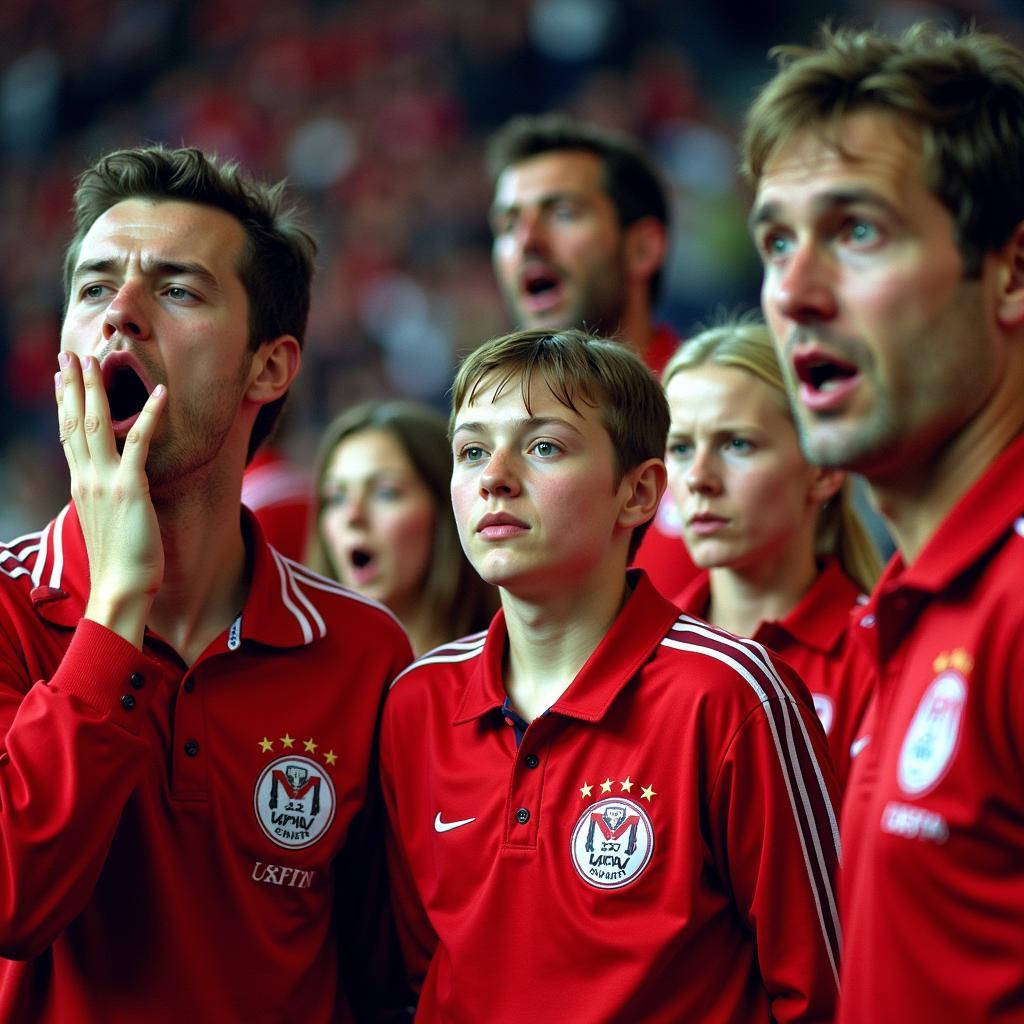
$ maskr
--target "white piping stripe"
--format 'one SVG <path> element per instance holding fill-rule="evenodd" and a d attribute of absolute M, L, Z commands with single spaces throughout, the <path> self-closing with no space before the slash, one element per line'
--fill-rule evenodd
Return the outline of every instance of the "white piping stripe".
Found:
<path fill-rule="evenodd" d="M 59 588 L 62 576 L 64 559 L 63 544 L 63 532 L 64 522 L 71 505 L 66 505 L 57 518 L 54 525 L 54 557 L 49 586 L 53 588 Z"/>
<path fill-rule="evenodd" d="M 291 591 L 302 605 L 306 608 L 317 627 L 319 637 L 323 638 L 326 634 L 326 624 L 319 612 L 299 586 L 299 580 L 286 559 L 274 550 L 275 557 L 279 558 L 289 579 Z"/>
<path fill-rule="evenodd" d="M 52 530 L 56 523 L 50 522 L 43 531 L 40 539 L 39 552 L 31 573 L 32 582 L 34 587 L 40 585 L 42 573 L 47 559 L 47 556 Z"/>
<path fill-rule="evenodd" d="M 12 569 L 7 569 L 0 565 L 0 572 L 12 579 L 18 578 L 19 576 L 26 575 L 30 575 L 29 570 L 24 567 L 19 565 Z"/>
<path fill-rule="evenodd" d="M 795 700 L 777 670 L 767 650 L 756 641 L 737 637 L 714 629 L 704 622 L 684 615 L 672 626 L 673 630 L 682 631 L 687 630 L 718 640 L 742 651 L 771 676 L 777 692 L 795 708 Z M 825 803 L 837 857 L 841 857 L 841 843 L 838 823 L 818 762 L 801 716 L 797 713 L 796 718 L 801 730 L 806 749 L 811 759 L 822 798 Z"/>
<path fill-rule="evenodd" d="M 35 544 L 35 545 L 23 548 L 18 553 L 8 550 L 0 551 L 0 563 L 9 560 L 21 563 L 25 561 L 27 557 L 40 550 L 41 544 Z"/>
<path fill-rule="evenodd" d="M 1 542 L 0 547 L 10 549 L 15 547 L 25 541 L 32 540 L 36 540 L 42 537 L 44 530 L 38 530 L 20 536 L 9 541 Z"/>
<path fill-rule="evenodd" d="M 771 731 L 795 821 L 811 892 L 813 896 L 825 945 L 837 987 L 839 982 L 838 965 L 824 920 L 824 910 L 812 867 L 805 832 L 791 783 L 786 758 L 774 719 L 766 710 L 765 718 Z M 661 645 L 710 657 L 729 666 L 754 689 L 763 703 L 768 702 L 765 692 L 745 667 L 728 654 L 699 644 L 692 644 L 665 637 Z M 839 936 L 839 926 L 827 870 L 824 864 L 823 854 L 805 791 L 803 801 L 808 818 L 806 830 L 810 835 L 815 851 L 821 875 L 825 882 L 835 934 Z M 793 773 L 802 789 L 802 776 L 795 755 L 791 764 Z M 723 634 L 699 630 L 692 630 L 719 641 L 728 640 Z M 785 716 L 788 745 L 793 756 L 791 729 L 788 712 Z M 783 699 L 778 706 L 786 712 L 793 711 L 788 702 L 793 698 Z"/>
<path fill-rule="evenodd" d="M 401 626 L 401 622 L 389 608 L 377 601 L 360 594 L 331 579 L 324 577 L 305 566 L 282 555 L 274 549 L 275 553 L 292 571 L 292 575 L 310 587 L 364 604 L 384 612 Z"/>
<path fill-rule="evenodd" d="M 310 643 L 314 637 L 308 621 L 294 604 L 288 594 L 288 583 L 290 578 L 286 571 L 281 558 L 275 550 L 271 548 L 281 583 L 281 598 L 283 603 L 292 613 L 300 625 L 305 643 Z"/>
<path fill-rule="evenodd" d="M 453 655 L 447 656 L 433 656 L 427 655 L 408 666 L 394 678 L 389 688 L 393 688 L 396 683 L 405 675 L 417 668 L 426 665 L 463 662 L 479 656 L 485 646 L 482 642 L 477 648 Z"/>

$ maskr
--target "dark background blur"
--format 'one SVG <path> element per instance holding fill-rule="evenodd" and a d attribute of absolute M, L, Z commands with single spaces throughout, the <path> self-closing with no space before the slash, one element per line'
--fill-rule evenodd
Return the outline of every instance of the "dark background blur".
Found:
<path fill-rule="evenodd" d="M 322 246 L 303 370 L 280 440 L 298 462 L 311 463 L 321 426 L 345 405 L 364 397 L 406 394 L 442 406 L 457 357 L 508 327 L 490 271 L 487 214 L 491 191 L 482 167 L 482 145 L 490 131 L 514 113 L 559 108 L 636 135 L 653 150 L 674 190 L 674 246 L 661 315 L 684 334 L 718 306 L 756 305 L 759 272 L 743 226 L 749 201 L 737 176 L 735 141 L 744 106 L 772 70 L 765 53 L 776 42 L 807 42 L 821 18 L 896 29 L 926 16 L 958 24 L 971 20 L 1022 42 L 1024 0 L 963 0 L 959 3 L 779 0 L 752 13 L 748 0 L 283 0 L 259 6 L 248 0 L 3 0 L 0 20 L 0 538 L 39 528 L 66 500 L 67 475 L 57 437 L 52 395 L 62 299 L 59 275 L 75 175 L 104 151 L 150 141 L 194 145 L 241 161 L 262 178 L 288 177 Z"/>

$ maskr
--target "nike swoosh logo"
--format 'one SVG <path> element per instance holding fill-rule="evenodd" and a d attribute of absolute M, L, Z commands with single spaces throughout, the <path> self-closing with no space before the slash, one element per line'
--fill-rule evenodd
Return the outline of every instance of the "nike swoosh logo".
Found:
<path fill-rule="evenodd" d="M 851 744 L 850 753 L 851 758 L 856 758 L 861 752 L 871 741 L 871 735 L 866 735 L 858 738 Z"/>
<path fill-rule="evenodd" d="M 476 821 L 476 817 L 448 822 L 444 822 L 441 817 L 441 813 L 438 812 L 434 820 L 434 827 L 436 832 L 443 833 L 460 827 Z"/>

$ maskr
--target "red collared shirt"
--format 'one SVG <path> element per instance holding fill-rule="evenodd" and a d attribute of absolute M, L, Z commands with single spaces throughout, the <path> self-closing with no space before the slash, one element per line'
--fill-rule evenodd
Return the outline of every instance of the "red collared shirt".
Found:
<path fill-rule="evenodd" d="M 353 900 L 372 883 L 373 863 L 357 859 L 352 832 L 365 799 L 381 691 L 410 656 L 404 635 L 391 614 L 288 560 L 266 545 L 254 520 L 245 517 L 253 575 L 240 617 L 188 668 L 162 639 L 148 632 L 143 653 L 95 622 L 83 619 L 89 569 L 76 513 L 70 505 L 45 529 L 0 548 L 0 956 L 0 1003 L 0 1020 L 22 1022 L 332 1021 L 348 1018 L 348 1004 L 337 983 L 336 896 Z"/>
<path fill-rule="evenodd" d="M 836 909 L 830 880 L 839 850 L 833 806 L 834 781 L 821 729 L 803 685 L 760 646 L 682 616 L 638 573 L 635 588 L 610 630 L 564 694 L 526 729 L 520 744 L 505 716 L 501 666 L 507 640 L 502 612 L 486 633 L 432 651 L 397 679 L 385 703 L 380 766 L 393 834 L 390 855 L 400 926 L 411 974 L 422 987 L 417 1020 L 463 1022 L 722 1022 L 831 1021 L 838 973 Z"/>
<path fill-rule="evenodd" d="M 863 749 L 855 759 L 844 806 L 844 862 L 842 892 L 846 946 L 840 1019 L 845 1024 L 890 1020 L 910 1024 L 939 1021 L 1024 1021 L 1024 596 L 1024 436 L 1009 447 L 961 499 L 910 567 L 893 558 L 861 616 L 857 636 L 878 666 L 880 685 L 864 722 Z"/>
<path fill-rule="evenodd" d="M 855 740 L 874 686 L 875 668 L 871 659 L 860 645 L 850 641 L 851 613 L 865 597 L 856 583 L 847 576 L 836 559 L 830 559 L 796 606 L 782 620 L 761 622 L 752 637 L 778 654 L 793 668 L 810 690 L 816 711 L 826 733 L 841 792 L 845 789 L 851 762 L 850 748 Z M 710 575 L 705 570 L 674 602 L 683 610 L 700 617 L 706 616 L 710 598 Z"/>

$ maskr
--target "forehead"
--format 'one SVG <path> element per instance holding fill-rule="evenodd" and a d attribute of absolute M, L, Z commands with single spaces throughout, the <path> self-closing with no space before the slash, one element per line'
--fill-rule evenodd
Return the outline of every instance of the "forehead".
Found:
<path fill-rule="evenodd" d="M 739 367 L 705 364 L 700 366 L 684 369 L 673 375 L 666 388 L 673 421 L 730 419 L 750 424 L 774 425 L 782 421 L 791 422 L 785 396 L 755 374 Z"/>
<path fill-rule="evenodd" d="M 591 196 L 606 195 L 603 180 L 603 163 L 596 154 L 582 150 L 556 150 L 528 157 L 509 166 L 500 175 L 496 183 L 494 202 L 496 206 L 508 206 L 538 201 L 554 192 L 570 192 Z"/>
<path fill-rule="evenodd" d="M 362 475 L 383 470 L 391 471 L 410 469 L 412 464 L 402 445 L 391 432 L 369 427 L 345 437 L 337 444 L 329 461 L 328 474 L 336 476 L 347 475 Z"/>
<path fill-rule="evenodd" d="M 581 429 L 592 422 L 602 428 L 600 409 L 589 402 L 584 395 L 576 394 L 572 395 L 576 410 L 569 407 L 553 393 L 541 370 L 537 369 L 532 374 L 524 390 L 526 379 L 524 372 L 513 372 L 510 377 L 506 372 L 496 371 L 482 378 L 475 388 L 471 388 L 454 415 L 454 430 L 466 421 L 486 424 L 533 418 L 548 418 L 561 419 Z"/>
<path fill-rule="evenodd" d="M 925 179 L 919 132 L 907 121 L 880 111 L 863 111 L 843 118 L 834 132 L 825 125 L 812 126 L 794 134 L 780 145 L 766 162 L 757 187 L 755 215 L 778 210 L 799 210 L 829 192 L 857 194 L 867 191 L 894 203 L 905 204 L 916 198 L 932 195 Z"/>
<path fill-rule="evenodd" d="M 227 274 L 235 268 L 246 240 L 244 228 L 236 218 L 224 211 L 210 206 L 175 200 L 155 200 L 133 198 L 119 202 L 104 212 L 91 226 L 80 246 L 77 263 L 87 259 L 123 258 L 132 255 L 164 262 L 201 262 L 209 268 Z"/>

